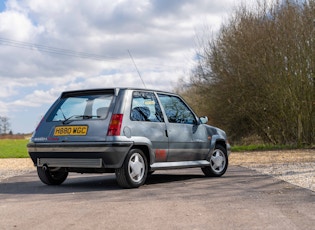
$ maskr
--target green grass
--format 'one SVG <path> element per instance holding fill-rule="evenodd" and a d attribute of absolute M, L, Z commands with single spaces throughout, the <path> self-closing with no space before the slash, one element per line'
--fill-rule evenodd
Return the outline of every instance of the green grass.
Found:
<path fill-rule="evenodd" d="M 25 158 L 29 157 L 26 146 L 29 141 L 30 140 L 22 139 L 0 139 L 0 158 Z"/>
<path fill-rule="evenodd" d="M 259 151 L 276 150 L 281 150 L 290 149 L 294 149 L 294 147 L 285 145 L 272 145 L 262 144 L 258 144 L 256 145 L 235 145 L 231 147 L 231 150 L 234 152 L 251 151 Z"/>

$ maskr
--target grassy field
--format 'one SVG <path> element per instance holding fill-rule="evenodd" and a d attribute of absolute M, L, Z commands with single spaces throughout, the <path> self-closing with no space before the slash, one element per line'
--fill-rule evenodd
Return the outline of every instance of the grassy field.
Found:
<path fill-rule="evenodd" d="M 29 140 L 23 139 L 0 139 L 0 158 L 24 158 L 29 157 L 26 146 Z"/>

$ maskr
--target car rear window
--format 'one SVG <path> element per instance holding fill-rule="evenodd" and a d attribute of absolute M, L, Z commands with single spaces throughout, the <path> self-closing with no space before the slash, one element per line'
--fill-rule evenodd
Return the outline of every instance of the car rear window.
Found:
<path fill-rule="evenodd" d="M 62 97 L 60 101 L 55 108 L 49 117 L 47 121 L 61 121 L 71 120 L 94 119 L 103 119 L 107 117 L 108 111 L 114 95 L 110 93 L 106 94 L 87 94 L 85 93 L 81 95 L 79 94 L 71 94 L 67 96 Z"/>

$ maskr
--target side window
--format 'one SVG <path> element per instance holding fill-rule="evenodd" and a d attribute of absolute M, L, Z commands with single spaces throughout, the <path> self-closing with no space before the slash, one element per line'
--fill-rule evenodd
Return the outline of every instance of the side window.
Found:
<path fill-rule="evenodd" d="M 161 109 L 157 100 L 154 94 L 149 92 L 140 92 L 137 91 L 133 92 L 132 104 L 130 117 L 132 121 L 143 121 L 160 122 L 164 122 L 164 121 Z"/>
<path fill-rule="evenodd" d="M 161 94 L 158 94 L 158 96 L 164 109 L 169 122 L 172 123 L 196 124 L 196 119 L 194 115 L 191 111 L 186 105 L 179 97 Z"/>

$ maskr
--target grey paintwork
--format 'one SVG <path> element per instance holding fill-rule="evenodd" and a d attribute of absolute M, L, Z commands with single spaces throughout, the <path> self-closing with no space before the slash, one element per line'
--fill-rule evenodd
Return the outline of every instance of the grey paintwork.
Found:
<path fill-rule="evenodd" d="M 147 156 L 151 170 L 190 167 L 200 167 L 209 164 L 210 157 L 216 143 L 220 142 L 226 149 L 229 156 L 230 149 L 225 132 L 217 128 L 204 124 L 188 106 L 186 107 L 193 113 L 196 118 L 196 122 L 192 124 L 170 123 L 166 117 L 166 113 L 163 107 L 161 106 L 164 118 L 164 122 L 131 121 L 130 117 L 132 96 L 133 91 L 153 92 L 158 99 L 157 91 L 142 89 L 120 88 L 113 89 L 101 89 L 78 91 L 66 92 L 61 95 L 48 111 L 34 133 L 28 145 L 28 151 L 36 167 L 51 163 L 51 167 L 66 167 L 71 171 L 75 171 L 84 172 L 84 168 L 89 168 L 86 172 L 91 172 L 90 168 L 96 168 L 96 172 L 106 172 L 106 169 L 115 169 L 121 167 L 127 154 L 131 148 L 137 147 L 142 149 Z M 99 119 L 89 119 L 73 120 L 70 124 L 65 124 L 61 121 L 49 121 L 49 117 L 56 107 L 61 99 L 68 93 L 70 95 L 79 93 L 81 92 L 88 94 L 110 92 L 114 94 L 107 116 Z M 56 126 L 63 126 L 84 125 L 88 126 L 88 131 L 87 135 L 81 136 L 54 136 L 54 130 Z M 107 136 L 107 130 L 113 114 L 123 114 L 120 136 Z M 102 163 L 100 167 L 88 165 L 89 159 L 100 159 Z M 180 97 L 171 93 L 158 91 L 158 93 Z M 80 161 L 76 160 L 71 161 L 71 159 L 81 159 Z"/>

